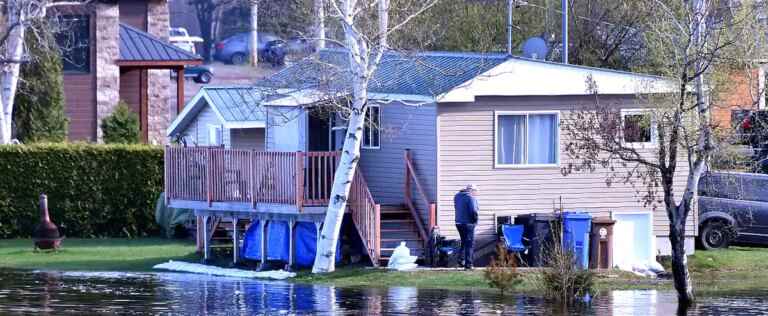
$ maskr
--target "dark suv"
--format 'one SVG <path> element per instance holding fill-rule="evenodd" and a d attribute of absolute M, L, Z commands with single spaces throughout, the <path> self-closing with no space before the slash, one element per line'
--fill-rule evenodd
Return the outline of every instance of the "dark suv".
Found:
<path fill-rule="evenodd" d="M 727 248 L 731 242 L 736 242 L 768 245 L 768 175 L 747 173 L 711 172 L 704 175 L 699 182 L 699 196 L 698 200 L 699 216 L 699 243 L 705 249 Z"/>

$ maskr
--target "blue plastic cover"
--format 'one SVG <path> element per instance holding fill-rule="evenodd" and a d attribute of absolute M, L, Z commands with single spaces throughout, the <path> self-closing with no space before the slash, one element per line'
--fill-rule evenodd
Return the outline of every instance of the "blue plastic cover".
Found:
<path fill-rule="evenodd" d="M 315 224 L 310 222 L 298 222 L 294 228 L 295 252 L 294 262 L 297 267 L 311 267 L 314 263 L 316 252 L 317 230 Z M 341 241 L 337 242 L 336 259 L 338 263 L 341 259 Z"/>
<path fill-rule="evenodd" d="M 243 244 L 241 253 L 242 253 L 243 258 L 253 260 L 261 260 L 261 226 L 258 220 L 254 220 L 249 227 L 246 232 L 244 236 Z"/>
<path fill-rule="evenodd" d="M 286 262 L 289 260 L 290 244 L 289 236 L 290 232 L 288 223 L 284 221 L 269 221 L 267 227 L 267 260 L 285 261 Z"/>
<path fill-rule="evenodd" d="M 523 225 L 502 225 L 502 231 L 504 238 L 505 243 L 507 250 L 517 252 L 526 250 L 522 242 L 524 227 Z"/>
<path fill-rule="evenodd" d="M 587 268 L 589 264 L 589 237 L 591 230 L 591 215 L 586 213 L 563 212 L 563 238 L 562 242 L 564 247 L 571 250 L 575 255 L 577 265 L 581 268 Z"/>

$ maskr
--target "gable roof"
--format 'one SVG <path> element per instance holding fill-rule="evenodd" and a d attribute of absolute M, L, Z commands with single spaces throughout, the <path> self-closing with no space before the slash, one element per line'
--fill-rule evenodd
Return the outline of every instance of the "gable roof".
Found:
<path fill-rule="evenodd" d="M 499 65 L 507 59 L 506 55 L 489 53 L 435 52 L 406 53 L 393 51 L 385 53 L 369 85 L 369 92 L 392 95 L 411 95 L 432 97 L 444 93 L 461 84 Z M 351 73 L 346 51 L 338 49 L 325 49 L 315 56 L 304 59 L 272 76 L 257 83 L 258 86 L 294 89 L 314 89 L 344 93 L 351 84 Z"/>
<path fill-rule="evenodd" d="M 256 87 L 236 86 L 207 86 L 201 88 L 195 96 L 189 101 L 184 109 L 171 124 L 167 131 L 168 136 L 177 134 L 184 130 L 188 125 L 194 121 L 197 116 L 206 106 L 210 106 L 225 128 L 265 128 L 266 112 L 260 104 L 264 96 L 264 90 Z"/>
<path fill-rule="evenodd" d="M 182 65 L 201 62 L 201 58 L 193 54 L 171 44 L 150 34 L 123 23 L 120 23 L 119 32 L 119 47 L 120 57 L 118 64 L 145 62 L 155 62 L 172 63 Z"/>

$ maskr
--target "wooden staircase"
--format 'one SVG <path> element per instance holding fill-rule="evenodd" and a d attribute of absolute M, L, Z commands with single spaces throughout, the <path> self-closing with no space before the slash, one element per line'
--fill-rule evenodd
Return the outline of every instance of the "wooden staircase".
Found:
<path fill-rule="evenodd" d="M 425 246 L 423 241 L 419 234 L 418 226 L 410 210 L 406 207 L 402 205 L 395 205 L 391 206 L 381 206 L 381 255 L 380 259 L 384 262 L 388 260 L 394 250 L 402 241 L 406 241 L 406 245 L 411 251 L 411 255 L 417 256 L 423 259 L 425 256 Z"/>

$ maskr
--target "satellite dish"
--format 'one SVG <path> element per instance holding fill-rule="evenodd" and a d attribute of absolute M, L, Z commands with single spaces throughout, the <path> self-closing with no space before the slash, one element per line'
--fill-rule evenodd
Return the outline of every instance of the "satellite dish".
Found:
<path fill-rule="evenodd" d="M 547 43 L 543 38 L 536 36 L 537 37 L 532 37 L 526 40 L 522 46 L 523 56 L 527 58 L 543 60 L 547 57 L 549 50 Z"/>

